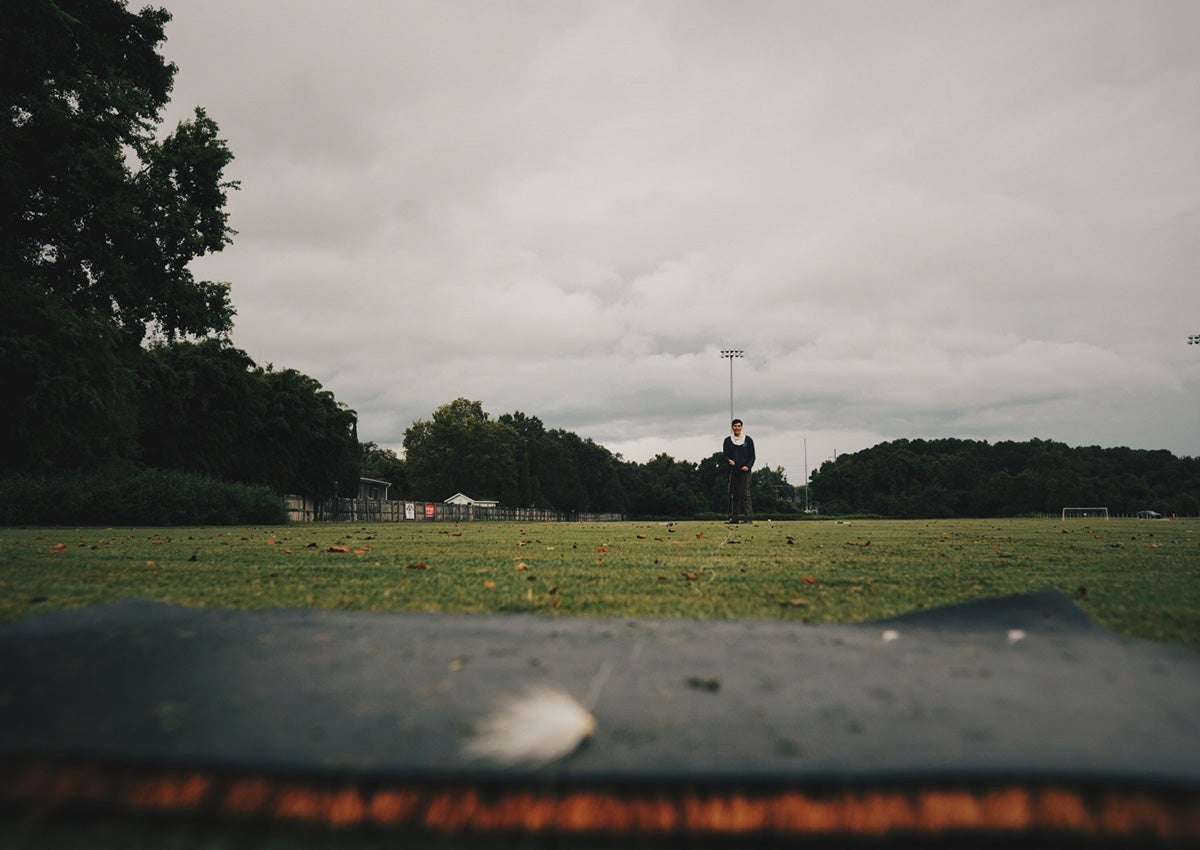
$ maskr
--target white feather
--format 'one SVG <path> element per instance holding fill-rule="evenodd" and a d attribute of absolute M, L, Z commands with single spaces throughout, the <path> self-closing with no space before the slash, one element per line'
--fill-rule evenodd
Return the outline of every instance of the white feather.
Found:
<path fill-rule="evenodd" d="M 547 687 L 535 687 L 522 696 L 505 699 L 497 703 L 493 712 L 481 721 L 474 736 L 465 744 L 464 751 L 471 757 L 487 759 L 506 765 L 536 765 L 548 763 L 574 752 L 595 730 L 596 722 L 591 712 L 566 692 Z"/>

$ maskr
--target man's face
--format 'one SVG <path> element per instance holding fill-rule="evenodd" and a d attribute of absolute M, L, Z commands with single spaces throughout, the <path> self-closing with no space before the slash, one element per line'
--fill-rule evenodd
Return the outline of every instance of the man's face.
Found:
<path fill-rule="evenodd" d="M 732 431 L 734 436 L 740 436 L 742 432 L 743 427 L 741 423 L 736 423 L 732 425 Z"/>

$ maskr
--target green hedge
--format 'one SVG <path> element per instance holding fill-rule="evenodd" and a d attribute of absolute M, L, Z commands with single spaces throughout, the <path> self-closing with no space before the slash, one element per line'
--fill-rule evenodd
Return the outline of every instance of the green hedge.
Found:
<path fill-rule="evenodd" d="M 268 487 L 227 482 L 192 473 L 148 469 L 87 473 L 76 476 L 50 476 L 13 475 L 0 477 L 0 525 L 206 525 L 279 524 L 287 521 L 286 506 L 281 496 Z"/>

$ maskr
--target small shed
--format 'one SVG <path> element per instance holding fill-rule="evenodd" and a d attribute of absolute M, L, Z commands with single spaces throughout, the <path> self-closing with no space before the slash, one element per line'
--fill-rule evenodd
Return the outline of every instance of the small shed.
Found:
<path fill-rule="evenodd" d="M 446 504 L 466 505 L 487 508 L 498 507 L 498 500 L 488 499 L 475 499 L 459 492 L 445 500 Z"/>
<path fill-rule="evenodd" d="M 359 483 L 358 500 L 381 501 L 386 501 L 388 498 L 388 490 L 393 482 L 389 482 L 360 476 Z"/>

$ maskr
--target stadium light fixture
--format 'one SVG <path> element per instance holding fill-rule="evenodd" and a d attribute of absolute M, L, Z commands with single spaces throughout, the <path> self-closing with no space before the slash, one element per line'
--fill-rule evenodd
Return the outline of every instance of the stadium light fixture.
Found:
<path fill-rule="evenodd" d="M 744 357 L 744 350 L 738 349 L 721 349 L 721 357 L 729 360 L 730 368 L 730 416 L 731 422 L 734 416 L 733 409 L 733 359 Z"/>
<path fill-rule="evenodd" d="M 1200 334 L 1197 334 L 1188 336 L 1188 344 L 1191 345 L 1193 344 L 1200 345 Z"/>

